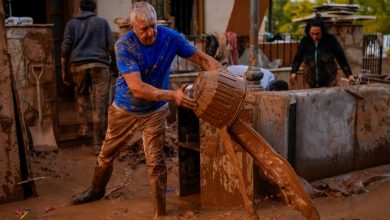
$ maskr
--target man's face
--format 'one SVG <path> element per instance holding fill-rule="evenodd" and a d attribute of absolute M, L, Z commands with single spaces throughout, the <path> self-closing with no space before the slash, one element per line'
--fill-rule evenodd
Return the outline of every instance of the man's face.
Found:
<path fill-rule="evenodd" d="M 313 40 L 313 41 L 317 43 L 320 39 L 322 35 L 321 30 L 322 29 L 318 26 L 313 26 L 310 28 L 310 32 L 309 32 L 311 37 Z"/>
<path fill-rule="evenodd" d="M 155 21 L 148 21 L 143 18 L 136 17 L 135 20 L 135 22 L 133 24 L 133 30 L 137 37 L 141 42 L 144 45 L 149 46 L 147 45 L 151 45 L 155 42 L 157 34 L 157 26 Z"/>

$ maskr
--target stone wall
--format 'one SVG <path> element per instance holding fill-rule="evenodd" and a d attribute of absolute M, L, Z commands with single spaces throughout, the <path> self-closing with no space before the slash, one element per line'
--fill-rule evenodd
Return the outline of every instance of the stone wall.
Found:
<path fill-rule="evenodd" d="M 357 74 L 360 72 L 362 64 L 362 56 L 363 34 L 363 25 L 343 24 L 328 24 L 329 32 L 335 36 L 338 40 L 344 50 L 346 56 L 349 64 L 353 73 Z M 344 73 L 339 69 L 338 78 L 345 77 Z"/>

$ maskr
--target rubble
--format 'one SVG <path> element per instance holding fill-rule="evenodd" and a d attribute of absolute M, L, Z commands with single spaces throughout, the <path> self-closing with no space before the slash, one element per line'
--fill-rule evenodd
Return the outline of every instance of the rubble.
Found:
<path fill-rule="evenodd" d="M 368 192 L 367 186 L 373 183 L 390 177 L 390 165 L 385 165 L 381 166 L 352 172 L 345 174 L 333 177 L 318 180 L 311 183 L 312 186 L 318 191 L 323 193 L 315 195 L 324 195 L 334 197 L 350 196 L 356 194 Z"/>

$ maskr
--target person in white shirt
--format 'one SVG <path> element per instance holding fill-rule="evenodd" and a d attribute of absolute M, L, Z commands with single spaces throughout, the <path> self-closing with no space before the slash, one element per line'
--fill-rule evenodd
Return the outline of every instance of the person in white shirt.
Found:
<path fill-rule="evenodd" d="M 262 68 L 260 68 L 262 73 L 263 73 L 263 77 L 261 80 L 260 84 L 263 90 L 269 90 L 269 86 L 271 82 L 275 80 L 275 77 L 273 73 L 266 69 Z M 230 73 L 244 77 L 245 72 L 247 71 L 248 67 L 247 65 L 231 65 L 233 66 L 228 66 L 227 69 Z"/>

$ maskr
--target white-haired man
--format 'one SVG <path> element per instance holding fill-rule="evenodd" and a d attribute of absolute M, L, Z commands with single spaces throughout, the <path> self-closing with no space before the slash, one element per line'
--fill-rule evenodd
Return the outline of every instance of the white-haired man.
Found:
<path fill-rule="evenodd" d="M 169 90 L 169 76 L 170 66 L 176 54 L 198 64 L 205 70 L 212 70 L 222 67 L 219 63 L 211 57 L 198 50 L 176 31 L 157 25 L 157 18 L 155 10 L 150 4 L 143 2 L 138 2 L 131 5 L 129 16 L 130 24 L 133 29 L 118 40 L 115 46 L 117 63 L 119 74 L 114 101 L 108 112 L 108 128 L 105 141 L 98 157 L 91 187 L 82 193 L 72 198 L 74 204 L 78 204 L 98 200 L 104 196 L 106 186 L 112 173 L 114 159 L 134 134 L 136 130 L 140 130 L 142 134 L 145 156 L 149 174 L 155 217 L 165 215 L 166 207 L 165 199 L 167 179 L 167 172 L 163 152 L 163 142 L 166 124 L 166 116 L 168 111 L 167 102 L 175 102 L 176 105 L 192 109 L 196 108 L 196 101 L 184 95 L 185 84 L 176 90 Z"/>

